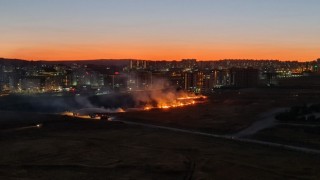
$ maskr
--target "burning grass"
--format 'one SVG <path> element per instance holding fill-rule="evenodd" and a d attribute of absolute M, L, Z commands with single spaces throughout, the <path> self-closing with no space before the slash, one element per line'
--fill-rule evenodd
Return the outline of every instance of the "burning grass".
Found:
<path fill-rule="evenodd" d="M 177 97 L 177 98 L 173 100 L 163 99 L 159 99 L 154 103 L 149 103 L 153 101 L 149 101 L 145 106 L 144 105 L 143 110 L 160 109 L 167 109 L 181 107 L 192 105 L 193 105 L 206 102 L 207 97 L 206 96 L 198 95 L 199 96 L 193 95 L 185 95 L 187 96 Z"/>
<path fill-rule="evenodd" d="M 136 101 L 138 102 L 135 108 L 129 108 L 123 109 L 125 108 L 106 109 L 102 107 L 103 108 L 85 108 L 77 110 L 69 111 L 61 113 L 61 115 L 77 117 L 77 118 L 92 119 L 102 119 L 101 115 L 109 116 L 111 114 L 127 112 L 140 111 L 147 111 L 157 109 L 170 109 L 182 107 L 204 103 L 208 100 L 206 96 L 198 95 L 183 93 L 180 92 L 176 94 L 171 94 L 170 98 L 162 94 L 157 96 L 156 98 L 152 98 L 151 96 L 148 96 L 148 98 L 144 98 Z M 139 95 L 135 96 L 138 97 L 142 97 Z"/>

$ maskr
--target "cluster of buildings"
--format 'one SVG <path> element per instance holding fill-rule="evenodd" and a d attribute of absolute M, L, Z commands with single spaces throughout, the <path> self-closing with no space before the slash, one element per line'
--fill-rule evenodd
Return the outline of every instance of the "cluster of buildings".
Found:
<path fill-rule="evenodd" d="M 90 93 L 101 94 L 113 92 L 120 92 L 137 91 L 169 87 L 200 93 L 209 93 L 218 88 L 245 88 L 252 87 L 277 85 L 277 79 L 303 76 L 320 73 L 320 59 L 308 62 L 268 60 L 231 60 L 209 61 L 198 61 L 195 59 L 184 59 L 180 61 L 156 61 L 134 60 L 123 60 L 125 65 L 99 64 L 94 62 L 85 64 L 79 61 L 75 62 L 56 63 L 41 61 L 29 61 L 0 59 L 0 91 L 10 93 L 73 93 L 77 94 L 86 93 Z"/>

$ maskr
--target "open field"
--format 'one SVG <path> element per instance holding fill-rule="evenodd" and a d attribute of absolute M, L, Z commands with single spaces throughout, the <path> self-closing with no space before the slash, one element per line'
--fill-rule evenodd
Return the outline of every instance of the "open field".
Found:
<path fill-rule="evenodd" d="M 260 114 L 266 112 L 270 111 L 276 108 L 287 107 L 293 104 L 303 104 L 313 102 L 317 102 L 320 98 L 320 91 L 312 89 L 305 90 L 297 89 L 250 89 L 246 90 L 237 90 L 218 92 L 208 97 L 208 102 L 204 104 L 167 110 L 157 110 L 137 112 L 130 112 L 118 115 L 119 118 L 128 119 L 135 121 L 167 126 L 198 130 L 211 133 L 226 134 L 231 134 L 239 131 L 249 126 L 258 119 Z"/>
<path fill-rule="evenodd" d="M 187 133 L 127 124 L 120 122 L 113 122 L 94 120 L 86 120 L 54 114 L 43 114 L 38 112 L 6 111 L 1 111 L 0 130 L 0 147 L 5 147 L 0 149 L 0 179 L 162 179 L 320 179 L 320 155 L 307 153 L 251 143 Z M 262 113 L 280 107 L 288 107 L 292 105 L 310 102 L 316 102 L 320 99 L 318 90 L 276 89 L 266 89 L 250 90 L 236 90 L 219 92 L 209 97 L 208 103 L 174 109 L 121 113 L 115 115 L 115 119 L 186 129 L 215 134 L 232 134 L 246 128 L 256 121 Z M 290 127 L 282 125 L 263 130 L 249 138 L 320 149 L 318 131 Z M 14 109 L 15 105 L 13 101 L 8 109 Z M 34 126 L 41 123 L 41 127 Z"/>
<path fill-rule="evenodd" d="M 151 129 L 125 125 L 119 122 L 109 122 L 71 119 L 64 117 L 65 121 L 51 122 L 44 122 L 42 127 L 20 131 L 2 132 L 0 146 L 5 148 L 0 148 L 0 179 L 133 179 L 210 179 L 214 177 L 218 179 L 280 179 L 289 178 L 318 179 L 320 175 L 318 170 L 320 166 L 320 156 L 284 150 L 265 146 L 255 145 L 206 137 L 173 132 L 157 129 Z"/>
<path fill-rule="evenodd" d="M 266 129 L 259 132 L 250 138 L 252 138 L 267 141 L 281 143 L 291 145 L 302 146 L 311 148 L 320 149 L 320 126 L 318 127 L 311 127 L 297 126 L 283 125 L 279 125 L 272 128 Z"/>

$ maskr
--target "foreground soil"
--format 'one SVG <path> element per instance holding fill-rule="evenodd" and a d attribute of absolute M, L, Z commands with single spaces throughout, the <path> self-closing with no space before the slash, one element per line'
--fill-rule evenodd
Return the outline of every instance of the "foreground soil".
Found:
<path fill-rule="evenodd" d="M 128 125 L 118 122 L 108 122 L 76 119 L 63 117 L 58 121 L 43 122 L 43 127 L 23 130 L 8 129 L 1 131 L 0 142 L 0 179 L 89 179 L 220 179 L 320 179 L 320 155 L 308 154 L 263 146 L 224 140 L 157 129 L 151 129 Z M 49 119 L 54 117 L 46 117 Z"/>

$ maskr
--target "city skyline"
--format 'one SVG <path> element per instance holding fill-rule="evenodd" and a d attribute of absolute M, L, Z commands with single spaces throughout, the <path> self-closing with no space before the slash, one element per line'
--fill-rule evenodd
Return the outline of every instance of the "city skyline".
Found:
<path fill-rule="evenodd" d="M 0 44 L 1 51 L 0 56 L 7 58 L 15 58 L 31 60 L 67 60 L 90 59 L 123 59 L 176 60 L 187 58 L 195 58 L 201 60 L 240 59 L 271 59 L 309 61 L 317 59 L 320 49 L 318 33 L 320 29 L 318 21 L 320 13 L 317 9 L 320 2 L 313 0 L 305 2 L 297 0 L 285 0 L 280 2 L 273 0 L 267 2 L 259 0 L 245 0 L 240 2 L 226 1 L 211 1 L 207 0 L 195 1 L 181 1 L 177 0 L 153 1 L 140 0 L 136 1 L 129 0 L 113 1 L 98 1 L 90 2 L 82 0 L 56 1 L 55 2 L 34 0 L 26 1 L 10 0 L 2 0 L 0 8 L 0 21 L 3 25 L 0 29 L 2 40 Z"/>

